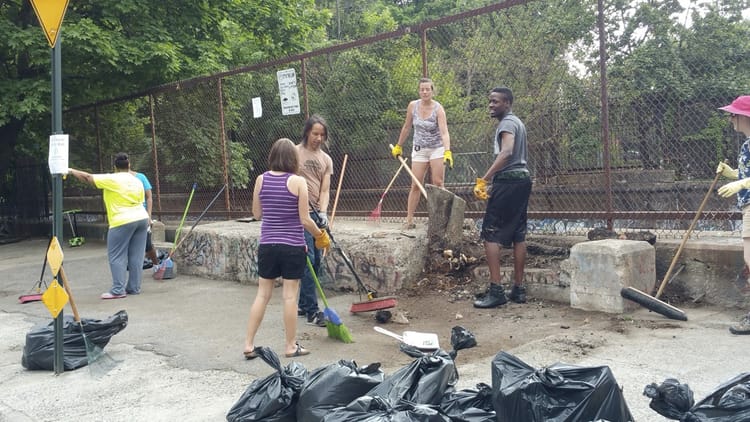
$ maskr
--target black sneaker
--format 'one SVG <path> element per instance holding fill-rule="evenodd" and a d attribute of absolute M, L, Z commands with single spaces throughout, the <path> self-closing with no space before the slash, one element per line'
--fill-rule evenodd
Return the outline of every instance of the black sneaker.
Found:
<path fill-rule="evenodd" d="M 750 313 L 740 319 L 739 323 L 735 325 L 730 327 L 729 330 L 732 334 L 739 335 L 750 335 Z"/>
<path fill-rule="evenodd" d="M 306 311 L 303 310 L 298 308 L 298 309 L 297 313 L 298 317 L 306 316 Z"/>
<path fill-rule="evenodd" d="M 524 286 L 519 286 L 514 284 L 509 295 L 510 300 L 516 303 L 526 303 L 526 290 Z"/>
<path fill-rule="evenodd" d="M 475 301 L 472 305 L 476 308 L 492 308 L 497 307 L 503 305 L 507 302 L 507 298 L 501 285 L 493 283 L 491 283 L 485 295 L 480 299 Z"/>
<path fill-rule="evenodd" d="M 306 322 L 308 325 L 312 325 L 320 327 L 326 327 L 326 322 L 325 317 L 323 312 L 316 312 L 318 313 L 312 314 L 307 316 L 307 322 Z"/>
<path fill-rule="evenodd" d="M 149 269 L 153 267 L 154 266 L 151 260 L 146 259 L 143 261 L 143 265 L 142 269 Z"/>

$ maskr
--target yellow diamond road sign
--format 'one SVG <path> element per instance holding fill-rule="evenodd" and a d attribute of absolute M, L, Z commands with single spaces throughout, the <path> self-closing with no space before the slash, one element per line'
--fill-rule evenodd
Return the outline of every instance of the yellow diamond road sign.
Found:
<path fill-rule="evenodd" d="M 43 29 L 48 40 L 50 47 L 54 48 L 68 4 L 68 0 L 31 0 L 32 5 Z"/>
<path fill-rule="evenodd" d="M 53 318 L 57 318 L 57 317 L 69 300 L 69 296 L 65 290 L 57 281 L 57 279 L 53 279 L 53 281 L 42 296 L 42 301 L 48 309 Z"/>
<path fill-rule="evenodd" d="M 47 260 L 53 275 L 53 276 L 57 276 L 58 273 L 64 259 L 64 255 L 61 248 L 60 244 L 56 236 L 54 236 L 51 241 L 47 252 Z"/>

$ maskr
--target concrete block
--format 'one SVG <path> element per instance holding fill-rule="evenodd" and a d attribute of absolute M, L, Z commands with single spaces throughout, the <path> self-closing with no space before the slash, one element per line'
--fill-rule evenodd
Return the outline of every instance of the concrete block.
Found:
<path fill-rule="evenodd" d="M 463 226 L 466 203 L 463 199 L 446 190 L 430 184 L 426 184 L 425 188 L 428 198 L 428 212 L 429 216 L 428 225 L 428 231 L 429 247 L 431 251 L 439 251 L 445 249 L 460 250 L 463 244 Z"/>
<path fill-rule="evenodd" d="M 160 221 L 153 221 L 151 227 L 152 238 L 152 242 L 156 243 L 157 242 L 165 242 L 165 224 Z"/>
<path fill-rule="evenodd" d="M 421 251 L 426 250 L 427 238 L 425 231 L 414 230 L 414 237 L 406 237 L 400 234 L 395 223 L 393 229 L 376 232 L 368 222 L 337 220 L 335 236 L 337 243 L 346 254 L 361 280 L 383 295 L 395 293 L 399 289 L 418 281 L 425 264 L 425 257 Z M 180 274 L 189 274 L 213 279 L 232 280 L 249 284 L 257 283 L 257 256 L 260 222 L 225 221 L 198 225 L 176 252 L 174 257 L 175 267 Z M 331 248 L 325 259 L 327 274 L 321 274 L 321 283 L 337 290 L 359 291 L 352 272 L 339 252 Z"/>
<path fill-rule="evenodd" d="M 612 239 L 602 240 L 578 243 L 571 248 L 570 257 L 561 263 L 561 280 L 568 280 L 570 287 L 570 301 L 571 307 L 579 309 L 612 313 L 620 313 L 638 308 L 637 304 L 621 297 L 620 292 L 623 287 L 633 287 L 649 293 L 655 285 L 655 249 L 648 242 Z"/>

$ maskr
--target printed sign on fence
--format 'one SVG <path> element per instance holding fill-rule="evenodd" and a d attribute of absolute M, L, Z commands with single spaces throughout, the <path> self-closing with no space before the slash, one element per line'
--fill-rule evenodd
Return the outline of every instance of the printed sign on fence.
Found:
<path fill-rule="evenodd" d="M 297 87 L 297 82 L 295 69 L 288 69 L 277 71 L 277 77 L 281 102 L 282 115 L 289 115 L 300 114 L 300 110 L 299 95 Z"/>

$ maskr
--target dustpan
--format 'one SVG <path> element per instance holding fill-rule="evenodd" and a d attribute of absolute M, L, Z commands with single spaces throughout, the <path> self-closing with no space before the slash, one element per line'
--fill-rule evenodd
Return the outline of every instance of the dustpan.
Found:
<path fill-rule="evenodd" d="M 437 334 L 413 331 L 404 331 L 403 336 L 375 325 L 374 330 L 380 333 L 396 339 L 408 345 L 413 346 L 422 351 L 433 351 L 439 349 L 439 342 Z"/>

